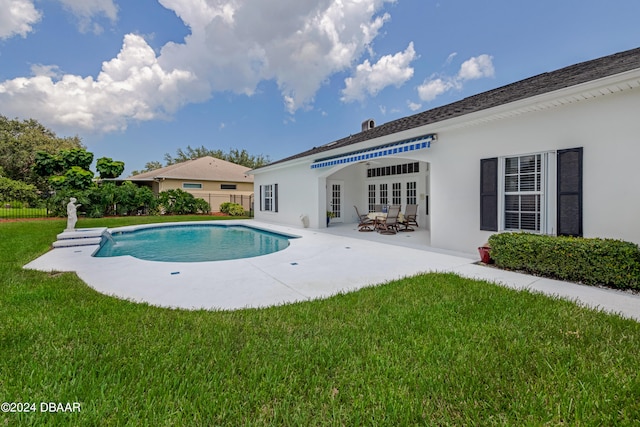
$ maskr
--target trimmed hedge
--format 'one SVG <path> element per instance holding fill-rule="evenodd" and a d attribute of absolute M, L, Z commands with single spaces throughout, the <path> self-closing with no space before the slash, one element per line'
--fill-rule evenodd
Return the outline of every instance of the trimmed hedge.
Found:
<path fill-rule="evenodd" d="M 225 202 L 220 205 L 220 211 L 231 216 L 243 216 L 245 213 L 244 207 L 239 204 L 230 202 Z"/>
<path fill-rule="evenodd" d="M 499 268 L 518 270 L 540 276 L 592 285 L 602 285 L 615 288 L 640 290 L 640 248 L 636 244 L 619 240 L 609 239 L 538 235 L 529 233 L 501 233 L 492 235 L 488 241 L 491 248 L 491 257 Z"/>

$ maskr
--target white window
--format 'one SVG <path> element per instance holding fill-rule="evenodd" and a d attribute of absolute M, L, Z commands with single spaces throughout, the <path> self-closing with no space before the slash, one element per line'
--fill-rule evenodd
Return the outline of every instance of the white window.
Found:
<path fill-rule="evenodd" d="M 369 184 L 368 187 L 368 210 L 369 212 L 373 212 L 375 211 L 376 199 L 376 185 L 374 184 Z"/>
<path fill-rule="evenodd" d="M 260 205 L 260 211 L 278 212 L 278 184 L 270 184 L 266 185 L 259 185 L 260 199 L 259 197 Z"/>
<path fill-rule="evenodd" d="M 410 182 L 407 182 L 406 199 L 406 203 L 409 204 L 417 204 L 417 183 L 414 181 Z"/>
<path fill-rule="evenodd" d="M 503 230 L 514 231 L 527 231 L 539 233 L 548 233 L 547 222 L 552 219 L 548 210 L 551 195 L 548 189 L 549 176 L 548 171 L 549 153 L 538 153 L 512 157 L 505 157 L 501 159 L 501 206 L 500 213 L 502 218 L 501 223 Z"/>
<path fill-rule="evenodd" d="M 392 183 L 392 205 L 401 205 L 402 203 L 402 184 L 400 183 Z"/>
<path fill-rule="evenodd" d="M 268 185 L 264 185 L 263 188 L 262 197 L 263 195 L 263 200 L 262 207 L 263 205 L 263 210 L 268 211 L 274 211 L 274 197 L 273 186 L 274 185 L 270 184 Z"/>
<path fill-rule="evenodd" d="M 389 184 L 385 183 L 379 185 L 380 195 L 379 200 L 381 205 L 388 205 L 388 185 Z"/>

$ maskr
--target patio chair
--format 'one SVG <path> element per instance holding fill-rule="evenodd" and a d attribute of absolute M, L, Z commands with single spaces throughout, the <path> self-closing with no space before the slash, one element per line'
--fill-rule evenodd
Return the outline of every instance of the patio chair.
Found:
<path fill-rule="evenodd" d="M 379 233 L 384 234 L 396 234 L 398 230 L 398 218 L 400 211 L 400 206 L 394 205 L 389 207 L 388 212 L 386 217 L 380 217 L 376 218 L 376 227 Z"/>
<path fill-rule="evenodd" d="M 363 232 L 369 232 L 374 230 L 375 221 L 370 218 L 369 218 L 367 214 L 360 214 L 358 208 L 354 205 L 358 218 L 358 231 Z"/>
<path fill-rule="evenodd" d="M 419 227 L 417 220 L 417 214 L 418 204 L 408 204 L 406 207 L 403 220 L 399 223 L 403 228 L 399 231 L 415 231 L 411 226 Z"/>
<path fill-rule="evenodd" d="M 378 204 L 374 205 L 374 211 L 372 212 L 381 212 L 383 211 L 383 207 L 382 204 Z"/>

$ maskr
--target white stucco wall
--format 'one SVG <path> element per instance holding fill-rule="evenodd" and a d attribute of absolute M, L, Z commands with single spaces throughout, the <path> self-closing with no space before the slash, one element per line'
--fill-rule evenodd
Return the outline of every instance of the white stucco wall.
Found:
<path fill-rule="evenodd" d="M 549 215 L 555 225 L 555 150 L 583 147 L 583 229 L 585 237 L 602 237 L 622 239 L 640 244 L 640 177 L 636 171 L 640 152 L 640 87 L 569 104 L 466 126 L 469 120 L 490 114 L 486 111 L 466 117 L 426 126 L 369 142 L 373 146 L 388 143 L 391 138 L 399 140 L 429 133 L 438 133 L 438 139 L 429 149 L 417 151 L 409 159 L 429 162 L 428 189 L 421 175 L 418 193 L 428 192 L 430 213 L 427 223 L 433 247 L 472 253 L 493 233 L 480 230 L 479 197 L 480 160 L 484 158 L 513 156 L 552 151 L 549 178 L 549 196 L 554 201 Z M 300 214 L 308 214 L 311 227 L 325 227 L 326 177 L 345 182 L 345 222 L 355 221 L 354 203 L 364 209 L 367 205 L 366 165 L 352 165 L 343 169 L 310 170 L 311 158 L 255 171 L 256 219 L 301 226 Z M 258 185 L 279 183 L 279 213 L 259 212 Z"/>
<path fill-rule="evenodd" d="M 302 227 L 300 216 L 305 215 L 309 218 L 311 227 L 318 227 L 318 202 L 320 195 L 320 191 L 316 174 L 311 171 L 307 164 L 298 164 L 283 168 L 256 173 L 254 180 L 255 198 L 255 218 L 263 221 Z M 278 184 L 278 212 L 260 211 L 260 185 Z"/>
<path fill-rule="evenodd" d="M 640 120 L 636 119 L 640 107 L 640 91 L 634 90 L 519 116 L 461 129 L 438 132 L 439 140 L 429 152 L 432 163 L 431 175 L 432 207 L 431 246 L 470 252 L 484 242 L 492 233 L 479 230 L 479 193 L 480 159 L 485 158 L 518 155 L 578 147 L 583 147 L 583 228 L 585 237 L 609 237 L 640 243 L 640 180 L 636 171 L 637 160 L 640 156 Z M 552 174 L 553 181 L 551 190 L 555 197 L 555 174 Z"/>

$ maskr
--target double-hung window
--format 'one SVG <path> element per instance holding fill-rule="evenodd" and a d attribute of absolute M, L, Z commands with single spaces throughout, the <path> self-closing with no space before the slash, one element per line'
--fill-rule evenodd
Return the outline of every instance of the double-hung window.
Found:
<path fill-rule="evenodd" d="M 544 194 L 543 189 L 543 168 L 542 153 L 522 156 L 504 158 L 504 230 L 522 230 L 536 232 L 542 232 Z"/>
<path fill-rule="evenodd" d="M 278 212 L 278 184 L 269 184 L 265 185 L 260 185 L 260 210 L 263 211 Z"/>

